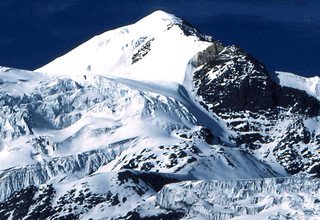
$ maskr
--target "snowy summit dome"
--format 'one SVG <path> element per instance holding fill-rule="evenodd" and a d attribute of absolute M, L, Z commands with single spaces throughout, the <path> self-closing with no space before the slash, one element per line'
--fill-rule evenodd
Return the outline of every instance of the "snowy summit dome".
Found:
<path fill-rule="evenodd" d="M 156 25 L 157 24 L 174 22 L 175 23 L 182 23 L 182 20 L 179 18 L 173 15 L 160 10 L 158 10 L 143 18 L 139 21 L 136 23 L 143 24 L 143 23 L 148 24 L 149 22 L 150 28 L 151 27 L 155 27 Z M 151 24 L 152 22 L 152 25 L 150 25 Z"/>
<path fill-rule="evenodd" d="M 51 74 L 66 75 L 81 75 L 96 74 L 108 76 L 114 76 L 138 80 L 149 81 L 160 81 L 182 83 L 185 77 L 185 70 L 190 59 L 198 52 L 204 49 L 210 45 L 210 38 L 202 35 L 193 28 L 184 24 L 182 20 L 170 14 L 160 11 L 156 11 L 132 25 L 130 25 L 106 32 L 93 38 L 64 55 L 56 59 L 52 62 L 36 70 L 37 71 Z"/>

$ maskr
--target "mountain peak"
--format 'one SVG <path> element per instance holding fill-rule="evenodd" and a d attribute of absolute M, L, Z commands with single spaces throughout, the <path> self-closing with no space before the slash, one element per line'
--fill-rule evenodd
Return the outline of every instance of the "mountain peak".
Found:
<path fill-rule="evenodd" d="M 181 19 L 169 13 L 165 12 L 161 10 L 157 10 L 148 15 L 140 20 L 139 22 L 145 22 L 143 21 L 150 22 L 158 21 L 161 22 L 165 21 L 176 22 L 181 22 Z"/>
<path fill-rule="evenodd" d="M 209 46 L 211 38 L 201 34 L 193 27 L 183 20 L 163 11 L 156 11 L 131 25 L 125 26 L 114 30 L 108 31 L 91 39 L 73 50 L 35 71 L 59 75 L 69 75 L 78 76 L 96 74 L 110 76 L 119 76 L 123 78 L 132 79 L 141 81 L 166 82 L 183 83 L 185 76 L 185 71 L 189 61 L 196 53 L 203 50 Z"/>

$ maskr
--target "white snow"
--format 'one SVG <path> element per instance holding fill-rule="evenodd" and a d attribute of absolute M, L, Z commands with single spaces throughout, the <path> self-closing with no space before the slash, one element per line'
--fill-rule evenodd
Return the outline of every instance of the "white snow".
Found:
<path fill-rule="evenodd" d="M 293 74 L 294 73 L 276 71 L 276 77 L 278 78 L 279 82 L 280 85 L 293 88 L 304 91 L 310 95 L 320 100 L 320 77 L 318 76 L 313 77 L 309 78 L 304 77 Z"/>
<path fill-rule="evenodd" d="M 48 64 L 36 70 L 38 72 L 43 72 L 58 75 L 86 75 L 95 74 L 113 76 L 145 81 L 170 82 L 182 83 L 184 79 L 186 66 L 193 55 L 210 45 L 210 42 L 201 41 L 195 36 L 186 36 L 179 27 L 183 23 L 180 19 L 174 16 L 161 11 L 157 11 L 135 23 L 135 24 L 108 31 L 91 39 L 78 47 Z M 146 46 L 149 42 L 150 45 L 149 52 L 140 60 L 132 64 L 132 57 L 140 50 Z"/>
<path fill-rule="evenodd" d="M 45 74 L 40 73 L 36 73 L 29 71 L 14 69 L 12 68 L 0 67 L 0 91 L 3 93 L 16 96 L 22 95 L 25 93 L 30 93 L 35 90 L 35 89 L 42 80 L 46 79 L 46 78 Z"/>

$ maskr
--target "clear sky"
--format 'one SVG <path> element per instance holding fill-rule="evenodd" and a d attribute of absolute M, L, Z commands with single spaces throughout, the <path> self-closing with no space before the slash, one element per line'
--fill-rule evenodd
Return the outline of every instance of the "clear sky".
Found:
<path fill-rule="evenodd" d="M 154 1 L 150 0 L 96 0 L 92 1 L 78 0 L 48 0 L 44 1 L 30 0 L 0 0 L 0 65 L 33 70 L 43 65 L 96 35 L 108 30 L 132 23 L 154 11 L 160 9 L 176 15 L 187 20 L 203 33 L 210 35 L 219 40 L 225 45 L 236 44 L 264 63 L 270 71 L 279 70 L 293 72 L 300 75 L 309 76 L 320 75 L 320 1 L 314 0 L 191 0 Z"/>

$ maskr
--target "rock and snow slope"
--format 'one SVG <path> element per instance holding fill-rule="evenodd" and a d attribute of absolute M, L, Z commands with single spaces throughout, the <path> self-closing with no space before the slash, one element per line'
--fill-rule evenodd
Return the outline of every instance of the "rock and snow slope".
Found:
<path fill-rule="evenodd" d="M 293 88 L 300 90 L 306 91 L 309 95 L 313 96 L 320 100 L 320 80 L 319 76 L 308 78 L 302 77 L 291 73 L 278 71 L 277 73 L 276 71 L 276 79 L 278 79 L 280 85 Z"/>
<path fill-rule="evenodd" d="M 214 44 L 201 52 L 193 59 L 192 64 L 196 69 L 193 75 L 192 90 L 196 95 L 196 99 L 210 112 L 217 115 L 225 121 L 228 127 L 238 134 L 233 138 L 237 146 L 248 150 L 267 162 L 277 160 L 291 175 L 302 171 L 312 173 L 319 176 L 319 160 L 320 134 L 319 129 L 320 101 L 315 97 L 310 95 L 304 90 L 283 86 L 283 82 L 278 83 L 262 64 L 239 48 L 234 46 L 218 47 Z"/>
<path fill-rule="evenodd" d="M 103 33 L 34 72 L 5 68 L 0 68 L 0 217 L 7 219 L 64 219 L 68 218 L 97 219 L 159 219 L 202 218 L 223 219 L 245 215 L 286 218 L 293 209 L 302 217 L 319 216 L 318 196 L 305 196 L 318 190 L 318 181 L 301 176 L 294 178 L 289 174 L 304 173 L 319 176 L 320 118 L 320 107 L 317 78 L 308 80 L 291 74 L 280 73 L 277 77 L 268 73 L 262 64 L 236 46 L 224 46 L 219 42 L 201 34 L 186 22 L 165 12 L 157 11 L 134 24 Z M 186 180 L 203 181 L 198 183 L 181 182 L 171 186 L 167 184 Z M 297 204 L 288 206 L 287 202 L 290 197 Z M 277 178 L 286 176 L 277 184 Z M 295 79 L 300 83 L 292 84 Z M 287 186 L 279 191 L 283 184 Z M 309 187 L 309 183 L 317 185 Z M 303 200 L 308 202 L 302 206 Z M 255 187 L 248 187 L 252 183 Z"/>

